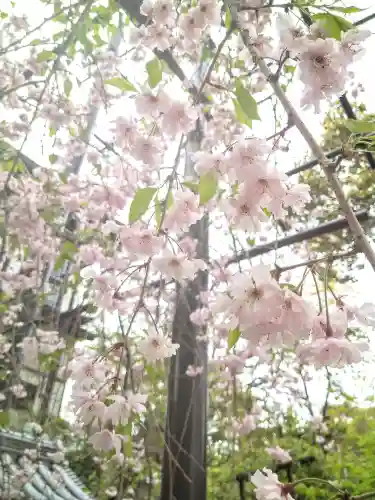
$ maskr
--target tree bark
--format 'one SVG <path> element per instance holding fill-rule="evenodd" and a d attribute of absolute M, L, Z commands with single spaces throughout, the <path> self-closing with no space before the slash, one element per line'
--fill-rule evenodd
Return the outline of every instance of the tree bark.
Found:
<path fill-rule="evenodd" d="M 200 271 L 194 280 L 183 286 L 177 285 L 176 294 L 176 306 L 172 329 L 172 340 L 180 345 L 177 354 L 171 361 L 168 386 L 168 401 L 165 431 L 165 445 L 162 472 L 161 500 L 206 500 L 206 494 L 207 389 L 207 343 L 198 340 L 197 335 L 206 333 L 190 321 L 190 313 L 201 306 L 200 293 L 206 291 L 208 286 L 208 271 Z M 200 221 L 190 227 L 189 236 L 197 240 L 197 253 L 196 257 L 208 262 L 208 217 L 204 216 Z M 185 174 L 193 175 L 193 168 L 190 153 L 199 149 L 200 143 L 200 127 L 198 122 L 196 130 L 189 135 Z M 203 373 L 195 377 L 186 376 L 186 371 L 189 365 L 203 366 Z"/>

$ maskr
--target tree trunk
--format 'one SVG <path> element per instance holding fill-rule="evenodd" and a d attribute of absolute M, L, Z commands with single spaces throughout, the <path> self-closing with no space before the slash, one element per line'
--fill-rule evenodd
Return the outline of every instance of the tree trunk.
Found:
<path fill-rule="evenodd" d="M 207 348 L 205 342 L 197 340 L 197 335 L 206 333 L 190 321 L 190 313 L 201 306 L 199 293 L 208 290 L 208 275 L 205 270 L 197 274 L 196 279 L 185 286 L 177 285 L 175 314 L 172 329 L 172 340 L 180 345 L 176 356 L 172 358 L 169 373 L 167 415 L 165 429 L 165 444 L 162 473 L 161 500 L 206 500 L 206 492 L 207 386 Z M 208 263 L 208 216 L 204 217 L 190 228 L 189 236 L 197 240 L 197 257 Z M 192 175 L 194 171 L 190 153 L 198 150 L 200 145 L 200 127 L 198 123 L 195 131 L 189 135 L 185 175 Z M 203 373 L 195 377 L 186 376 L 186 371 L 189 365 L 203 366 Z"/>

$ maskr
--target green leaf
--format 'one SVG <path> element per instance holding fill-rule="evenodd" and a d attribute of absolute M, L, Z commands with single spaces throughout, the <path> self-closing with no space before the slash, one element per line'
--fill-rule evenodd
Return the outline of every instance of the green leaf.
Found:
<path fill-rule="evenodd" d="M 124 92 L 137 92 L 137 90 L 126 78 L 116 77 L 115 77 L 108 80 L 105 80 L 104 83 L 115 87 Z"/>
<path fill-rule="evenodd" d="M 361 9 L 357 7 L 353 6 L 343 7 L 337 7 L 331 6 L 330 8 L 331 10 L 335 10 L 346 14 L 353 13 L 361 12 L 362 11 L 366 9 Z"/>
<path fill-rule="evenodd" d="M 184 180 L 183 185 L 192 191 L 193 193 L 198 194 L 199 192 L 199 184 L 189 181 L 185 181 Z"/>
<path fill-rule="evenodd" d="M 243 124 L 249 126 L 247 127 L 252 128 L 252 120 L 249 120 L 246 115 L 243 111 L 237 99 L 232 99 L 232 100 L 235 110 L 236 117 L 239 122 Z"/>
<path fill-rule="evenodd" d="M 375 121 L 359 120 L 349 119 L 347 120 L 343 120 L 342 123 L 350 132 L 355 133 L 368 133 L 375 132 Z"/>
<path fill-rule="evenodd" d="M 230 349 L 235 346 L 239 339 L 241 334 L 241 332 L 238 327 L 229 331 L 228 340 L 228 349 Z"/>
<path fill-rule="evenodd" d="M 65 241 L 62 246 L 60 254 L 57 258 L 55 262 L 54 269 L 54 271 L 57 271 L 61 269 L 66 261 L 72 261 L 74 257 L 74 255 L 78 252 L 78 248 L 77 247 L 74 243 L 69 241 Z"/>
<path fill-rule="evenodd" d="M 261 120 L 258 113 L 257 104 L 255 100 L 249 92 L 243 85 L 240 79 L 237 78 L 235 85 L 235 94 L 239 104 L 243 112 L 249 120 Z"/>
<path fill-rule="evenodd" d="M 156 219 L 157 229 L 160 229 L 162 217 L 162 214 L 165 201 L 160 201 L 156 195 L 155 204 L 155 217 Z M 166 210 L 168 210 L 172 205 L 174 201 L 173 194 L 172 192 L 169 192 L 166 206 Z"/>
<path fill-rule="evenodd" d="M 78 250 L 77 246 L 72 242 L 66 240 L 62 246 L 62 253 L 65 255 L 73 256 Z"/>
<path fill-rule="evenodd" d="M 148 82 L 151 88 L 155 88 L 158 84 L 162 79 L 163 72 L 161 63 L 159 59 L 155 58 L 147 63 L 146 65 L 146 69 L 148 74 Z"/>
<path fill-rule="evenodd" d="M 37 62 L 43 62 L 52 60 L 56 59 L 57 55 L 55 52 L 51 51 L 43 51 L 37 55 Z"/>
<path fill-rule="evenodd" d="M 325 32 L 328 36 L 333 38 L 337 40 L 341 40 L 341 33 L 353 28 L 353 24 L 347 20 L 340 16 L 338 16 L 331 14 L 321 13 L 311 16 L 314 21 L 319 22 Z"/>
<path fill-rule="evenodd" d="M 284 71 L 287 73 L 294 74 L 296 69 L 296 66 L 288 65 L 284 65 Z"/>
<path fill-rule="evenodd" d="M 71 80 L 67 78 L 64 82 L 64 91 L 66 96 L 69 97 L 72 89 L 72 84 Z"/>
<path fill-rule="evenodd" d="M 254 238 L 247 238 L 246 241 L 249 246 L 254 246 L 256 241 Z"/>
<path fill-rule="evenodd" d="M 218 183 L 216 174 L 213 172 L 208 172 L 201 176 L 199 181 L 198 190 L 200 197 L 200 205 L 204 204 L 211 200 L 215 195 L 217 191 Z"/>
<path fill-rule="evenodd" d="M 158 188 L 149 187 L 145 187 L 147 188 L 142 188 L 137 190 L 135 194 L 134 198 L 131 204 L 129 212 L 129 223 L 133 223 L 140 219 L 144 214 L 147 210 Z"/>
<path fill-rule="evenodd" d="M 161 203 L 157 195 L 156 194 L 155 203 L 155 213 L 156 225 L 158 230 L 160 229 L 162 212 L 161 205 Z"/>
<path fill-rule="evenodd" d="M 4 411 L 0 411 L 0 427 L 6 427 L 9 425 L 10 421 L 9 413 Z"/>
<path fill-rule="evenodd" d="M 232 23 L 232 19 L 229 7 L 227 5 L 226 9 L 225 18 L 225 26 L 228 31 L 231 27 Z"/>

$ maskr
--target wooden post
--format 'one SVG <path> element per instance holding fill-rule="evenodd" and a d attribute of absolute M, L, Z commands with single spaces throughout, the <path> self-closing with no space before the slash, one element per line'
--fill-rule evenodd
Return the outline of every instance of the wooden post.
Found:
<path fill-rule="evenodd" d="M 172 358 L 169 373 L 167 417 L 165 427 L 165 445 L 162 472 L 161 500 L 206 500 L 206 494 L 207 389 L 207 350 L 206 343 L 198 340 L 197 336 L 205 332 L 190 321 L 190 313 L 201 306 L 200 293 L 207 290 L 208 282 L 208 275 L 206 271 L 200 271 L 195 279 L 183 286 L 177 284 L 175 312 L 172 330 L 172 340 L 180 345 L 176 356 Z M 208 217 L 204 216 L 201 220 L 190 227 L 189 236 L 197 240 L 197 253 L 196 257 L 208 262 Z M 191 155 L 192 152 L 199 150 L 201 139 L 200 125 L 198 120 L 196 130 L 189 134 L 188 138 L 185 174 L 191 176 L 194 171 Z M 203 366 L 203 373 L 195 377 L 186 376 L 186 371 L 189 365 Z"/>

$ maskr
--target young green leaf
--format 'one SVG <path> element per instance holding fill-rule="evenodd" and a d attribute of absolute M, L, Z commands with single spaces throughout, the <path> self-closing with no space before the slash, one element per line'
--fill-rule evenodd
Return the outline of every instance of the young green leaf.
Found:
<path fill-rule="evenodd" d="M 124 92 L 137 92 L 137 89 L 125 78 L 117 77 L 115 77 L 104 81 L 104 83 L 115 87 Z"/>
<path fill-rule="evenodd" d="M 154 205 L 155 203 L 155 214 L 156 226 L 158 230 L 160 229 L 162 213 L 162 206 L 160 201 L 157 195 L 156 194 Z"/>
<path fill-rule="evenodd" d="M 37 62 L 44 62 L 56 59 L 57 55 L 55 52 L 51 51 L 43 51 L 37 55 Z"/>
<path fill-rule="evenodd" d="M 70 79 L 65 79 L 64 84 L 64 91 L 66 96 L 69 97 L 72 89 L 72 83 Z"/>
<path fill-rule="evenodd" d="M 185 181 L 184 180 L 183 185 L 192 191 L 193 193 L 198 194 L 199 192 L 199 185 L 193 182 L 189 181 Z"/>
<path fill-rule="evenodd" d="M 225 26 L 228 31 L 231 27 L 232 23 L 232 19 L 230 10 L 228 6 L 226 7 L 225 20 Z"/>
<path fill-rule="evenodd" d="M 329 6 L 331 10 L 335 10 L 345 14 L 361 12 L 361 11 L 366 10 L 354 6 L 342 7 Z"/>
<path fill-rule="evenodd" d="M 0 413 L 0 427 L 8 427 L 8 426 L 10 422 L 10 417 L 8 412 L 1 410 Z"/>
<path fill-rule="evenodd" d="M 238 327 L 229 331 L 228 340 L 228 349 L 230 349 L 235 346 L 239 339 L 241 334 L 241 332 Z"/>
<path fill-rule="evenodd" d="M 350 132 L 355 133 L 370 133 L 375 132 L 375 121 L 359 120 L 349 119 L 347 120 L 343 120 L 342 122 L 343 126 L 347 128 Z"/>
<path fill-rule="evenodd" d="M 215 195 L 217 191 L 218 184 L 217 177 L 214 172 L 208 172 L 201 176 L 199 181 L 198 190 L 200 197 L 200 205 L 204 204 L 211 200 Z"/>
<path fill-rule="evenodd" d="M 252 120 L 249 120 L 245 113 L 243 111 L 237 99 L 232 99 L 232 100 L 235 110 L 236 117 L 239 122 L 243 124 L 249 126 L 247 127 L 252 128 Z"/>
<path fill-rule="evenodd" d="M 237 100 L 241 107 L 247 118 L 251 120 L 261 120 L 258 113 L 257 104 L 255 100 L 249 92 L 243 85 L 240 79 L 236 79 L 235 88 L 235 93 Z"/>
<path fill-rule="evenodd" d="M 135 195 L 130 207 L 129 214 L 129 223 L 133 223 L 140 219 L 148 209 L 151 202 L 158 188 L 149 187 L 141 188 L 136 191 Z"/>
<path fill-rule="evenodd" d="M 148 82 L 151 88 L 152 88 L 156 87 L 158 83 L 162 80 L 162 76 L 163 72 L 161 63 L 159 59 L 155 58 L 147 63 L 146 65 L 146 69 L 148 74 Z"/>
<path fill-rule="evenodd" d="M 319 22 L 326 34 L 331 37 L 337 40 L 341 40 L 341 33 L 353 28 L 353 24 L 347 20 L 342 17 L 331 14 L 325 13 L 320 13 L 312 16 L 313 21 Z"/>

